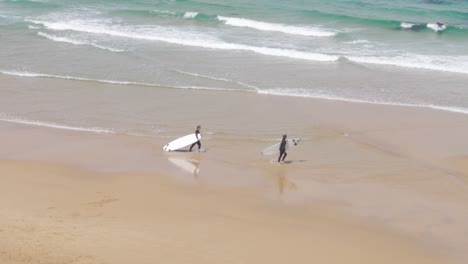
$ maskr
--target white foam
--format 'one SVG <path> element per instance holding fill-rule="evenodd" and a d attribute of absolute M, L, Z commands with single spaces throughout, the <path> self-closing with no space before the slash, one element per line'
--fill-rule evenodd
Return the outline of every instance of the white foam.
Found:
<path fill-rule="evenodd" d="M 69 130 L 85 132 L 102 133 L 109 133 L 113 134 L 117 132 L 115 132 L 111 130 L 102 128 L 94 127 L 80 127 L 61 124 L 31 120 L 15 117 L 10 116 L 4 113 L 0 113 L 0 121 L 12 123 L 22 124 L 36 126 L 46 127 L 67 130 Z"/>
<path fill-rule="evenodd" d="M 214 91 L 232 91 L 239 92 L 241 91 L 236 89 L 222 88 L 212 87 L 190 86 L 173 86 L 160 84 L 150 83 L 137 82 L 125 81 L 107 80 L 99 79 L 93 79 L 80 77 L 57 75 L 46 74 L 40 73 L 24 72 L 12 71 L 4 71 L 0 70 L 0 73 L 3 74 L 16 76 L 23 77 L 37 77 L 50 78 L 70 80 L 95 82 L 107 84 L 126 85 L 144 86 L 153 87 L 167 88 L 182 89 L 205 90 Z"/>
<path fill-rule="evenodd" d="M 157 9 L 150 11 L 150 12 L 162 14 L 172 15 L 176 15 L 176 13 L 170 11 L 162 10 L 158 10 Z"/>
<path fill-rule="evenodd" d="M 260 89 L 259 88 L 255 86 L 242 82 L 232 80 L 228 79 L 210 76 L 205 75 L 201 74 L 183 71 L 179 70 L 175 70 L 176 72 L 187 75 L 195 77 L 208 79 L 217 81 L 221 81 L 225 82 L 238 84 L 238 85 L 252 89 L 256 91 Z"/>
<path fill-rule="evenodd" d="M 104 34 L 113 36 L 137 39 L 158 41 L 186 46 L 198 47 L 225 50 L 236 50 L 249 51 L 265 55 L 291 58 L 296 59 L 316 61 L 336 61 L 340 58 L 338 56 L 286 49 L 252 46 L 243 44 L 229 43 L 198 34 L 192 34 L 155 26 L 149 28 L 145 27 L 128 27 L 122 26 L 118 27 L 95 24 L 87 24 L 86 21 L 78 20 L 67 22 L 50 22 L 29 20 L 30 22 L 43 25 L 48 28 L 54 30 L 71 30 L 80 32 L 84 32 L 96 34 Z"/>
<path fill-rule="evenodd" d="M 244 27 L 251 28 L 259 30 L 268 31 L 273 31 L 280 32 L 288 34 L 297 35 L 307 36 L 326 37 L 330 37 L 336 35 L 336 33 L 331 31 L 327 31 L 319 28 L 310 27 L 306 27 L 287 25 L 279 23 L 272 23 L 242 18 L 228 17 L 221 16 L 217 16 L 217 19 L 224 22 L 227 25 L 238 27 Z"/>
<path fill-rule="evenodd" d="M 401 22 L 400 27 L 404 29 L 411 29 L 414 25 L 415 24 L 405 22 Z"/>
<path fill-rule="evenodd" d="M 113 52 L 124 52 L 124 50 L 118 49 L 113 48 L 100 45 L 94 43 L 81 40 L 77 40 L 70 38 L 56 36 L 41 32 L 38 32 L 37 34 L 53 41 L 60 42 L 68 43 L 76 45 L 87 45 L 95 47 L 100 49 L 107 50 Z"/>
<path fill-rule="evenodd" d="M 436 32 L 445 30 L 446 29 L 446 25 L 439 26 L 438 24 L 433 23 L 429 23 L 425 26 L 427 26 L 427 28 L 431 29 Z"/>
<path fill-rule="evenodd" d="M 428 108 L 436 110 L 440 110 L 464 114 L 468 114 L 468 108 L 455 107 L 447 106 L 441 106 L 430 104 L 420 104 L 400 103 L 394 102 L 362 100 L 358 99 L 340 97 L 338 96 L 328 95 L 324 93 L 314 93 L 307 89 L 295 88 L 278 88 L 274 89 L 261 90 L 257 92 L 260 94 L 284 96 L 299 97 L 313 98 L 330 100 L 337 101 L 341 101 L 355 103 L 359 103 L 381 105 L 396 106 L 405 107 Z"/>
<path fill-rule="evenodd" d="M 422 69 L 468 74 L 468 56 L 446 56 L 422 55 L 411 54 L 407 55 L 403 55 L 392 57 L 384 57 L 370 56 L 364 57 L 352 56 L 348 56 L 347 59 L 354 62 L 372 64 L 387 65 L 401 67 Z"/>
<path fill-rule="evenodd" d="M 40 29 L 40 27 L 36 26 L 34 26 L 28 25 L 28 28 L 31 29 Z"/>
<path fill-rule="evenodd" d="M 184 14 L 184 18 L 194 18 L 200 13 L 196 12 L 187 12 Z"/>
<path fill-rule="evenodd" d="M 346 42 L 344 43 L 351 44 L 367 44 L 371 42 L 367 40 L 363 40 L 359 39 L 357 40 L 355 40 Z"/>

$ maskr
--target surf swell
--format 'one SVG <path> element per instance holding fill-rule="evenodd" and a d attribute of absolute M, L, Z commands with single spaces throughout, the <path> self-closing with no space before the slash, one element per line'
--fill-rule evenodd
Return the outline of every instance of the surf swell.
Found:
<path fill-rule="evenodd" d="M 385 17 L 379 18 L 360 17 L 344 14 L 329 13 L 316 10 L 304 10 L 300 12 L 311 18 L 318 19 L 316 18 L 327 20 L 341 21 L 342 23 L 349 24 L 363 25 L 367 27 L 374 27 L 392 29 L 402 29 L 418 31 L 439 32 L 444 30 L 444 34 L 457 36 L 456 35 L 468 36 L 468 28 L 460 25 L 446 25 L 442 27 L 437 26 L 436 21 L 403 22 L 397 20 L 387 19 Z M 460 13 L 454 12 L 464 21 L 468 13 Z"/>
<path fill-rule="evenodd" d="M 251 19 L 231 17 L 217 16 L 217 20 L 222 21 L 226 25 L 237 27 L 243 27 L 255 29 L 265 31 L 273 31 L 280 32 L 293 35 L 312 36 L 321 37 L 330 37 L 336 35 L 336 33 L 331 31 L 324 30 L 319 28 L 305 27 L 287 25 L 279 23 L 272 23 L 260 21 L 251 20 Z"/>
<path fill-rule="evenodd" d="M 200 13 L 196 12 L 186 12 L 183 17 L 186 18 L 194 18 Z"/>
<path fill-rule="evenodd" d="M 86 33 L 126 38 L 137 40 L 157 41 L 177 45 L 218 50 L 234 50 L 243 51 L 270 56 L 321 62 L 336 62 L 341 58 L 357 63 L 369 64 L 440 71 L 468 74 L 468 58 L 464 56 L 421 55 L 415 54 L 410 55 L 404 54 L 396 54 L 392 57 L 378 56 L 350 55 L 334 55 L 333 52 L 327 53 L 321 53 L 288 49 L 257 46 L 227 42 L 203 33 L 181 31 L 175 28 L 156 26 L 130 26 L 110 24 L 109 25 L 100 21 L 92 21 L 74 20 L 62 22 L 55 22 L 27 20 L 36 25 L 40 25 L 50 30 L 59 31 L 74 31 L 82 33 Z M 351 43 L 353 44 L 365 44 L 363 40 Z M 54 38 L 57 42 L 59 40 L 68 41 L 67 40 Z"/>
<path fill-rule="evenodd" d="M 335 36 L 337 32 L 320 28 L 315 26 L 307 25 L 302 26 L 296 25 L 290 25 L 279 23 L 268 22 L 239 17 L 232 17 L 217 15 L 213 15 L 190 11 L 183 13 L 179 13 L 163 10 L 153 10 L 149 11 L 143 10 L 128 10 L 126 11 L 119 11 L 115 13 L 122 13 L 147 15 L 151 15 L 165 17 L 169 17 L 189 19 L 193 19 L 197 21 L 211 21 L 215 23 L 221 22 L 225 25 L 233 27 L 241 27 L 264 31 L 273 31 L 293 35 L 317 37 L 330 37 Z"/>
<path fill-rule="evenodd" d="M 148 27 L 140 26 L 142 27 L 114 26 L 108 26 L 95 23 L 91 24 L 81 20 L 65 22 L 49 22 L 45 21 L 27 20 L 30 22 L 42 25 L 51 30 L 64 31 L 68 30 L 96 34 L 101 34 L 119 37 L 144 40 L 157 41 L 173 44 L 195 47 L 208 48 L 222 50 L 237 50 L 253 52 L 259 54 L 273 56 L 315 61 L 329 62 L 339 60 L 338 56 L 309 52 L 287 49 L 254 46 L 243 44 L 225 42 L 208 36 L 202 36 L 199 34 L 191 34 L 187 32 L 181 32 L 174 29 L 158 27 L 156 26 Z"/>
<path fill-rule="evenodd" d="M 419 31 L 429 29 L 435 32 L 439 32 L 443 31 L 447 29 L 447 26 L 445 25 L 439 25 L 435 23 L 420 24 L 416 24 L 405 22 L 401 22 L 400 27 L 401 29 L 408 30 L 412 30 Z"/>

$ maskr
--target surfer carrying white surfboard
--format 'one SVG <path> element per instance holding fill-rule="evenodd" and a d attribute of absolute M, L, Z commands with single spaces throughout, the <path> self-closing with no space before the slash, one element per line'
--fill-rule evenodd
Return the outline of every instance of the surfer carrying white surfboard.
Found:
<path fill-rule="evenodd" d="M 283 162 L 287 155 L 286 148 L 287 140 L 287 136 L 288 135 L 284 134 L 281 142 L 279 147 L 280 153 L 278 160 L 278 163 Z"/>
<path fill-rule="evenodd" d="M 193 147 L 196 145 L 198 145 L 198 149 L 200 152 L 201 144 L 200 140 L 199 140 L 198 141 L 192 144 L 189 150 L 191 152 Z M 198 125 L 195 132 L 195 136 L 199 139 L 200 131 L 201 127 L 202 126 Z"/>

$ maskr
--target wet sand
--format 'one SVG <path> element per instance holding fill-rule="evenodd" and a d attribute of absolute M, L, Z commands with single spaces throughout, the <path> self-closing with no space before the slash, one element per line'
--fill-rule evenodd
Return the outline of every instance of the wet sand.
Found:
<path fill-rule="evenodd" d="M 148 102 L 155 106 L 153 118 L 166 129 L 164 133 L 137 136 L 126 133 L 91 133 L 0 121 L 1 152 L 1 223 L 0 259 L 12 263 L 151 263 L 162 261 L 172 263 L 283 263 L 287 261 L 338 263 L 463 263 L 467 260 L 468 228 L 468 141 L 468 119 L 466 115 L 433 110 L 261 95 L 237 92 L 184 91 L 171 89 L 148 90 Z M 64 108 L 57 106 L 57 110 L 77 117 L 83 104 L 101 114 L 100 106 L 86 92 L 107 94 L 105 107 L 110 107 L 133 91 L 127 87 L 55 80 L 37 80 L 29 85 L 9 80 L 20 87 L 56 87 L 63 82 L 67 87 L 60 86 L 64 94 L 51 99 L 37 115 L 50 115 L 47 109 L 60 102 Z M 161 148 L 165 143 L 192 130 L 198 123 L 202 124 L 203 145 L 207 153 L 164 153 Z M 289 164 L 277 165 L 274 157 L 260 156 L 260 150 L 276 142 L 283 133 L 304 139 L 288 156 Z M 3 108 L 9 109 L 20 103 L 27 105 L 30 97 L 14 97 L 13 101 L 4 100 Z M 137 101 L 128 100 L 127 110 L 139 113 Z M 120 115 L 117 107 L 115 116 L 130 124 L 132 114 Z M 198 117 L 188 121 L 183 119 L 196 108 Z M 26 92 L 12 89 L 12 94 Z"/>

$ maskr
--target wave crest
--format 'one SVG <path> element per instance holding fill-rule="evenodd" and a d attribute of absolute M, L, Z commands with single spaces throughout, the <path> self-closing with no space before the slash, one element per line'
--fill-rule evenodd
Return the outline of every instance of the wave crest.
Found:
<path fill-rule="evenodd" d="M 137 28 L 133 27 L 119 26 L 119 27 L 94 24 L 89 24 L 84 21 L 52 22 L 29 20 L 29 22 L 42 25 L 51 30 L 64 31 L 69 30 L 73 31 L 107 35 L 134 39 L 151 40 L 186 46 L 198 47 L 225 50 L 239 50 L 252 52 L 265 55 L 315 61 L 326 61 L 330 62 L 339 60 L 338 56 L 309 52 L 287 49 L 265 47 L 225 42 L 217 39 L 213 39 L 206 36 L 185 33 L 165 28 L 153 27 L 148 28 L 140 27 Z"/>
<path fill-rule="evenodd" d="M 331 31 L 327 31 L 322 29 L 310 27 L 304 27 L 288 25 L 283 24 L 279 23 L 272 23 L 260 21 L 250 20 L 252 19 L 230 17 L 218 16 L 217 17 L 218 20 L 224 22 L 224 24 L 237 27 L 244 27 L 251 28 L 264 31 L 273 31 L 280 32 L 288 34 L 297 35 L 307 36 L 324 37 L 330 37 L 336 35 L 336 33 Z"/>

